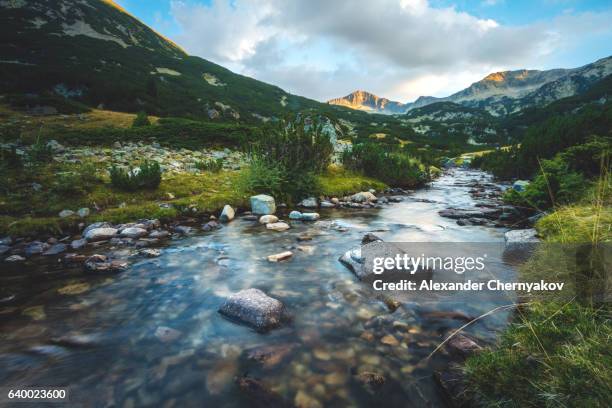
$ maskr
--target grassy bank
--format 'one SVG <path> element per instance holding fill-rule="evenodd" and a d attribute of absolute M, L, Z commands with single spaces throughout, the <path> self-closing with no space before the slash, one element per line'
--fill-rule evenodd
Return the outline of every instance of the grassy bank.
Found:
<path fill-rule="evenodd" d="M 241 208 L 248 208 L 248 198 L 251 193 L 241 188 L 242 171 L 221 171 L 190 174 L 176 174 L 165 176 L 157 189 L 132 192 L 125 192 L 114 189 L 106 177 L 94 181 L 88 184 L 78 180 L 73 181 L 85 183 L 80 186 L 82 194 L 68 195 L 57 193 L 45 188 L 38 192 L 31 191 L 26 194 L 13 193 L 0 195 L 0 216 L 0 235 L 23 236 L 37 236 L 41 234 L 61 234 L 73 229 L 81 222 L 107 221 L 113 223 L 129 222 L 142 218 L 156 218 L 167 220 L 183 215 L 198 215 L 216 213 L 226 204 Z M 316 176 L 323 196 L 340 196 L 373 188 L 379 190 L 387 186 L 382 182 L 333 167 L 327 173 Z M 92 208 L 92 214 L 84 219 L 76 217 L 60 218 L 57 214 L 64 209 L 75 210 L 82 207 Z M 42 183 L 50 182 L 50 175 L 37 180 Z M 163 203 L 168 204 L 170 208 L 159 207 Z M 93 211 L 96 205 L 100 211 Z"/>
<path fill-rule="evenodd" d="M 543 296 L 527 298 L 527 306 L 518 310 L 513 322 L 501 336 L 498 344 L 468 359 L 465 365 L 465 377 L 468 393 L 477 406 L 518 407 L 564 406 L 571 407 L 609 407 L 609 398 L 612 393 L 612 354 L 610 347 L 612 340 L 612 311 L 608 304 L 596 301 L 591 295 L 609 286 L 609 278 L 601 275 L 598 280 L 588 282 L 588 291 L 578 290 L 576 270 L 576 258 L 556 244 L 583 244 L 592 245 L 612 241 L 612 197 L 609 177 L 603 177 L 581 200 L 571 205 L 560 207 L 539 221 L 536 226 L 545 243 L 520 270 L 520 279 L 526 281 L 564 281 L 568 289 L 564 296 L 554 293 Z M 585 263 L 591 259 L 578 259 Z"/>

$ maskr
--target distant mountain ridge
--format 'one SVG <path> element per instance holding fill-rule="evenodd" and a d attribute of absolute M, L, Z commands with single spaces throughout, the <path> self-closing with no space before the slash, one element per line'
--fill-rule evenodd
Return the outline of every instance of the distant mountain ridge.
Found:
<path fill-rule="evenodd" d="M 491 73 L 481 80 L 474 83 L 465 89 L 446 97 L 421 96 L 411 103 L 396 102 L 359 90 L 360 94 L 371 95 L 370 99 L 364 103 L 355 103 L 352 97 L 355 93 L 342 98 L 332 99 L 328 103 L 372 112 L 390 114 L 405 113 L 411 110 L 439 102 L 452 102 L 473 108 L 481 108 L 495 116 L 502 116 L 517 112 L 532 106 L 543 106 L 559 99 L 577 94 L 584 91 L 592 84 L 612 74 L 612 57 L 607 57 L 578 68 L 571 69 L 531 70 L 522 70 L 506 71 Z M 385 104 L 376 104 L 368 101 L 385 101 Z"/>
<path fill-rule="evenodd" d="M 330 100 L 328 103 L 334 105 L 343 106 L 358 110 L 369 111 L 373 111 L 379 113 L 393 114 L 394 113 L 404 113 L 406 110 L 406 105 L 399 102 L 392 101 L 386 98 L 379 97 L 367 91 L 357 90 L 343 97 Z"/>

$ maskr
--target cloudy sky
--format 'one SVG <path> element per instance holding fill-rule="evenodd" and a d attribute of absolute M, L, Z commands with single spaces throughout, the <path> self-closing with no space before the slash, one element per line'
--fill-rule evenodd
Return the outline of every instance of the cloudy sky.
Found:
<path fill-rule="evenodd" d="M 402 102 L 411 101 L 422 95 L 445 96 L 462 89 L 491 72 L 519 68 L 540 69 L 579 66 L 612 54 L 612 1 L 602 0 L 278 0 L 115 0 L 131 13 L 184 48 L 188 53 L 208 59 L 235 71 L 281 87 L 290 92 L 322 101 L 361 89 Z"/>

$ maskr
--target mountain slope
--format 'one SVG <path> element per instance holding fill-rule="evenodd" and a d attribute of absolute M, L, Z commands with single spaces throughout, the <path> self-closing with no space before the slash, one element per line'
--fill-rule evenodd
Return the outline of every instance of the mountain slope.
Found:
<path fill-rule="evenodd" d="M 365 91 L 357 90 L 346 96 L 329 100 L 328 104 L 348 107 L 352 109 L 386 114 L 403 113 L 406 111 L 405 105 L 399 102 L 391 101 L 385 98 L 381 98 L 371 93 Z"/>
<path fill-rule="evenodd" d="M 287 93 L 280 88 L 237 74 L 209 61 L 188 55 L 175 44 L 159 35 L 110 0 L 0 0 L 0 34 L 3 40 L 0 44 L 0 94 L 28 94 L 30 105 L 35 106 L 54 98 L 78 101 L 90 106 L 129 112 L 144 110 L 151 114 L 201 117 L 219 119 L 256 121 L 298 110 L 312 108 L 342 112 L 346 110 Z"/>

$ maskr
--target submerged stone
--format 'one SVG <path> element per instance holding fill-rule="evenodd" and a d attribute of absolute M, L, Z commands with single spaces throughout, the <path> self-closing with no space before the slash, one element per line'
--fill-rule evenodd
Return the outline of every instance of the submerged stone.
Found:
<path fill-rule="evenodd" d="M 274 223 L 270 223 L 266 224 L 266 228 L 270 230 L 279 231 L 284 231 L 290 228 L 290 227 L 287 223 L 283 222 L 276 222 Z"/>
<path fill-rule="evenodd" d="M 252 327 L 259 331 L 265 331 L 279 326 L 285 317 L 285 308 L 282 302 L 267 295 L 259 289 L 252 288 L 237 292 L 229 297 L 222 305 L 218 312 L 229 318 L 238 322 Z"/>

